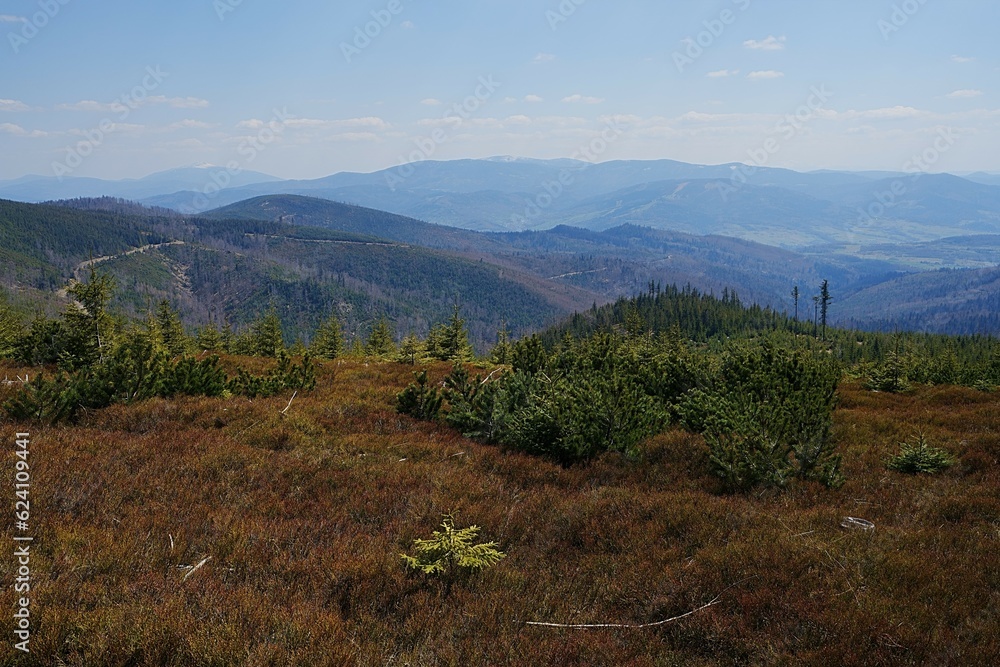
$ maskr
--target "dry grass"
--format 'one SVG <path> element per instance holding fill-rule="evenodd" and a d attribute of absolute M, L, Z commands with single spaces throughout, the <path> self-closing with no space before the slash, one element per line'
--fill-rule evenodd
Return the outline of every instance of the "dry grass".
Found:
<path fill-rule="evenodd" d="M 185 399 L 114 408 L 89 415 L 79 427 L 33 429 L 33 635 L 31 656 L 14 655 L 10 613 L 0 618 L 0 664 L 59 665 L 829 665 L 992 664 L 1000 653 L 1000 477 L 1000 396 L 953 388 L 924 389 L 907 396 L 872 394 L 847 385 L 834 420 L 849 482 L 836 492 L 801 484 L 785 494 L 721 496 L 707 468 L 705 445 L 699 437 L 672 431 L 645 444 L 640 461 L 610 454 L 587 466 L 570 468 L 467 441 L 448 429 L 396 415 L 393 395 L 412 379 L 409 366 L 320 363 L 318 390 L 298 396 L 283 419 L 288 396 L 254 400 Z M 509 555 L 499 566 L 458 582 L 447 599 L 437 582 L 405 571 L 398 554 L 435 528 L 445 512 L 454 512 L 459 526 L 475 523 Z M 941 475 L 914 477 L 888 472 L 884 461 L 917 431 L 956 454 L 960 462 Z M 719 603 L 669 625 L 639 630 L 568 630 L 525 626 L 525 622 L 642 624 L 678 616 L 721 595 Z M 847 532 L 839 523 L 848 514 L 875 522 L 873 533 Z M 13 425 L 3 426 L 5 480 L 13 474 Z M 0 609 L 14 609 L 13 591 L 7 585 L 0 592 Z M 3 581 L 12 581 L 12 557 L 0 556 Z M 449 370 L 443 364 L 431 373 L 437 381 Z"/>

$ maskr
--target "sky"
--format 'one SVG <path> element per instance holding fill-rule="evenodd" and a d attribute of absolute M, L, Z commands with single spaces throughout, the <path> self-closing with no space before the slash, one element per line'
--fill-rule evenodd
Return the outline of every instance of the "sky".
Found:
<path fill-rule="evenodd" d="M 66 177 L 134 178 L 177 167 L 210 164 L 292 178 L 316 178 L 343 171 L 368 172 L 418 160 L 512 156 L 590 160 L 669 159 L 702 164 L 737 162 L 794 169 L 903 170 L 915 164 L 927 172 L 1000 171 L 1000 39 L 1000 1 L 983 0 L 369 0 L 264 2 L 259 0 L 3 0 L 0 4 L 0 180 L 32 174 Z"/>

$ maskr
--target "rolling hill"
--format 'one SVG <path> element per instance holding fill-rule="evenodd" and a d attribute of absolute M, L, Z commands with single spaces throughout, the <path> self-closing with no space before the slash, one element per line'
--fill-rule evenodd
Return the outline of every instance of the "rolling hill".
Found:
<path fill-rule="evenodd" d="M 140 315 L 159 299 L 170 299 L 180 310 L 189 326 L 224 320 L 240 327 L 258 318 L 272 304 L 279 310 L 288 336 L 307 336 L 325 316 L 336 313 L 349 334 L 363 336 L 379 317 L 388 316 L 402 335 L 411 330 L 424 335 L 432 324 L 444 320 L 456 303 L 460 304 L 473 338 L 481 347 L 492 341 L 503 321 L 515 333 L 527 332 L 569 311 L 589 305 L 601 296 L 571 285 L 542 281 L 537 276 L 444 250 L 427 248 L 371 235 L 277 221 L 177 218 L 0 201 L 0 237 L 3 249 L 0 277 L 12 291 L 32 290 L 32 299 L 48 302 L 50 310 L 65 302 L 58 292 L 93 259 L 100 261 L 100 270 L 114 275 L 118 284 L 118 304 L 127 314 Z"/>

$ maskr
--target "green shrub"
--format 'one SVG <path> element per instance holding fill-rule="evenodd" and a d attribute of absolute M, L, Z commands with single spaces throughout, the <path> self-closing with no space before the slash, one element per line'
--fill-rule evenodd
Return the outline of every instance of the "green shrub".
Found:
<path fill-rule="evenodd" d="M 2 409 L 7 418 L 17 421 L 30 421 L 51 424 L 74 420 L 81 406 L 81 402 L 77 394 L 80 383 L 75 378 L 62 373 L 51 379 L 46 379 L 40 372 L 34 379 L 18 390 L 14 396 L 2 405 Z"/>
<path fill-rule="evenodd" d="M 644 394 L 639 386 L 629 378 L 614 374 L 609 377 L 596 373 L 582 373 L 578 372 L 554 381 L 538 383 L 536 392 L 517 409 L 512 411 L 500 441 L 516 449 L 552 458 L 566 465 L 590 459 L 604 452 L 610 451 L 633 455 L 639 443 L 658 432 L 663 425 L 662 411 L 654 399 Z"/>
<path fill-rule="evenodd" d="M 432 421 L 437 419 L 443 400 L 443 396 L 438 388 L 429 386 L 426 370 L 414 374 L 417 383 L 412 383 L 405 389 L 397 395 L 397 411 L 402 414 L 406 414 L 418 419 Z"/>
<path fill-rule="evenodd" d="M 844 480 L 839 470 L 841 460 L 830 435 L 840 373 L 836 366 L 805 352 L 791 352 L 766 345 L 732 350 L 724 356 L 713 386 L 688 392 L 678 403 L 676 411 L 685 427 L 705 435 L 713 471 L 730 491 L 745 491 L 754 487 L 783 487 L 793 478 L 818 481 L 829 487 L 839 486 Z"/>
<path fill-rule="evenodd" d="M 419 571 L 427 575 L 442 576 L 446 582 L 446 596 L 450 594 L 453 583 L 460 572 L 475 572 L 495 565 L 507 555 L 495 548 L 499 545 L 495 542 L 475 544 L 480 528 L 475 526 L 459 529 L 454 527 L 454 518 L 450 515 L 445 515 L 440 531 L 434 531 L 432 539 L 416 539 L 413 544 L 416 555 L 399 554 L 407 568 Z"/>
<path fill-rule="evenodd" d="M 882 361 L 866 364 L 859 370 L 864 382 L 864 387 L 869 390 L 891 393 L 901 393 L 909 390 L 911 386 L 909 381 L 910 363 L 908 357 L 895 352 L 889 352 Z"/>
<path fill-rule="evenodd" d="M 899 454 L 889 459 L 886 466 L 891 470 L 909 474 L 932 474 L 942 471 L 955 463 L 954 457 L 947 451 L 941 448 L 931 446 L 924 435 L 920 434 L 914 443 L 905 442 L 900 445 L 901 449 Z"/>
<path fill-rule="evenodd" d="M 306 354 L 300 364 L 295 364 L 283 349 L 277 350 L 278 363 L 277 368 L 264 376 L 255 376 L 240 368 L 237 375 L 227 383 L 226 389 L 233 394 L 245 396 L 251 398 L 272 396 L 287 390 L 312 390 L 316 385 L 315 366 L 310 355 Z"/>
<path fill-rule="evenodd" d="M 413 545 L 417 555 L 400 554 L 408 568 L 417 569 L 427 574 L 447 574 L 455 568 L 466 568 L 470 570 L 479 570 L 496 564 L 507 555 L 494 548 L 499 545 L 494 542 L 474 544 L 481 527 L 475 526 L 459 529 L 454 527 L 454 518 L 450 515 L 445 515 L 440 531 L 434 531 L 432 539 L 416 539 Z"/>

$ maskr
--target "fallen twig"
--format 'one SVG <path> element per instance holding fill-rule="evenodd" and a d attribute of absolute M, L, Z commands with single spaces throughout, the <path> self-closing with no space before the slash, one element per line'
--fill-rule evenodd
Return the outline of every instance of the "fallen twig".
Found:
<path fill-rule="evenodd" d="M 564 624 L 537 622 L 526 622 L 526 625 L 545 627 L 563 628 L 570 629 L 607 629 L 611 628 L 628 629 L 640 629 L 658 626 L 673 622 L 692 615 L 718 603 L 721 598 L 717 598 L 698 608 L 677 616 L 671 618 L 656 622 L 644 624 Z"/>
<path fill-rule="evenodd" d="M 291 397 L 285 409 L 279 413 L 282 417 L 286 416 L 287 412 L 290 408 L 294 400 L 297 395 L 297 391 L 295 391 Z"/>
<path fill-rule="evenodd" d="M 524 624 L 539 627 L 546 627 L 568 629 L 641 629 L 660 626 L 688 617 L 719 603 L 726 592 L 739 585 L 758 577 L 760 575 L 753 575 L 730 585 L 711 601 L 697 608 L 680 615 L 660 621 L 643 624 L 615 624 L 611 623 L 597 624 L 564 624 L 540 622 L 527 622 Z"/>
<path fill-rule="evenodd" d="M 189 571 L 185 575 L 182 580 L 182 583 L 190 577 L 210 560 L 212 559 L 212 556 L 208 556 L 196 565 Z"/>

